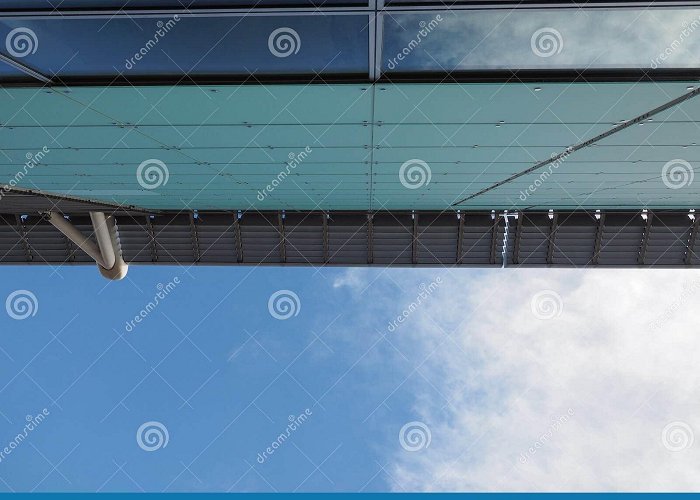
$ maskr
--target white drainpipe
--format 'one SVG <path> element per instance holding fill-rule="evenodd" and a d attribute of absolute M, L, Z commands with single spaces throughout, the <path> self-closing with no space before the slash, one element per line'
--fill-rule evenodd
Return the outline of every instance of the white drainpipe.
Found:
<path fill-rule="evenodd" d="M 90 212 L 97 244 L 87 237 L 68 220 L 56 212 L 46 213 L 48 221 L 70 240 L 94 259 L 98 266 L 100 273 L 106 278 L 112 280 L 119 280 L 126 276 L 129 266 L 123 261 L 118 240 L 116 224 L 113 216 L 107 216 L 102 212 Z"/>
<path fill-rule="evenodd" d="M 106 269 L 112 269 L 116 261 L 114 247 L 105 215 L 103 212 L 90 212 L 90 216 L 103 262 L 99 265 Z"/>

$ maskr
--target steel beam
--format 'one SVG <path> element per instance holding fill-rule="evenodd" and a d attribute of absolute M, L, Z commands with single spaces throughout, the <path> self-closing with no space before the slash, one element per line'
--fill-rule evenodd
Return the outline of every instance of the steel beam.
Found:
<path fill-rule="evenodd" d="M 652 223 L 653 217 L 653 213 L 647 212 L 646 222 L 644 231 L 640 245 L 638 260 L 638 264 L 643 265 L 645 264 L 646 253 L 648 245 Z"/>
<path fill-rule="evenodd" d="M 234 232 L 236 240 L 237 262 L 242 263 L 244 255 L 244 251 L 242 239 L 242 232 L 240 226 L 240 218 L 238 213 L 234 213 Z"/>
<path fill-rule="evenodd" d="M 686 254 L 684 258 L 684 263 L 688 265 L 692 264 L 692 258 L 694 254 L 693 248 L 695 247 L 695 243 L 697 239 L 697 234 L 700 227 L 700 214 L 695 215 L 691 228 L 687 246 Z"/>
<path fill-rule="evenodd" d="M 278 220 L 279 244 L 280 246 L 279 251 L 280 261 L 285 264 L 286 261 L 286 238 L 285 231 L 284 216 L 282 211 L 278 211 Z"/>
<path fill-rule="evenodd" d="M 519 256 L 520 246 L 522 231 L 523 224 L 524 214 L 520 212 L 517 219 L 514 243 L 514 248 L 513 253 L 512 260 L 514 264 L 519 264 Z"/>
<path fill-rule="evenodd" d="M 601 212 L 597 227 L 594 245 L 593 254 L 591 261 L 592 265 L 597 265 L 599 260 L 602 243 L 603 233 L 604 235 L 605 217 L 605 213 Z"/>
<path fill-rule="evenodd" d="M 418 263 L 418 254 L 419 250 L 418 243 L 419 231 L 418 233 L 419 227 L 419 222 L 418 220 L 419 216 L 417 212 L 413 214 L 412 240 L 412 262 L 414 265 Z"/>
<path fill-rule="evenodd" d="M 496 213 L 493 223 L 491 234 L 490 260 L 490 264 L 496 264 L 497 253 L 498 239 L 498 232 L 500 221 L 500 215 Z"/>
<path fill-rule="evenodd" d="M 17 230 L 21 240 L 25 253 L 28 262 L 31 262 L 33 259 L 31 248 L 28 241 L 27 233 L 25 225 L 20 215 L 15 215 L 16 222 L 17 226 Z"/>
<path fill-rule="evenodd" d="M 373 238 L 374 234 L 373 221 L 373 214 L 369 213 L 371 214 L 367 214 L 367 264 L 373 264 L 374 260 L 374 242 Z"/>
<path fill-rule="evenodd" d="M 460 265 L 463 261 L 463 245 L 465 217 L 465 213 L 458 213 L 458 230 L 457 243 L 456 264 Z"/>
<path fill-rule="evenodd" d="M 329 217 L 327 212 L 322 212 L 323 236 L 323 262 L 328 264 L 329 260 L 329 234 L 328 219 Z"/>
<path fill-rule="evenodd" d="M 558 215 L 555 211 L 552 216 L 550 227 L 550 231 L 548 235 L 548 246 L 547 250 L 546 263 L 550 266 L 553 262 L 553 255 L 555 246 L 555 242 L 556 232 L 558 225 Z"/>
<path fill-rule="evenodd" d="M 199 262 L 201 257 L 199 241 L 197 227 L 197 220 L 194 216 L 194 212 L 190 212 L 189 216 L 190 218 L 190 224 L 191 236 L 193 251 L 195 262 Z"/>
<path fill-rule="evenodd" d="M 156 237 L 152 221 L 150 216 L 146 216 L 146 226 L 150 237 L 151 243 L 151 258 L 152 262 L 158 262 L 158 255 Z"/>

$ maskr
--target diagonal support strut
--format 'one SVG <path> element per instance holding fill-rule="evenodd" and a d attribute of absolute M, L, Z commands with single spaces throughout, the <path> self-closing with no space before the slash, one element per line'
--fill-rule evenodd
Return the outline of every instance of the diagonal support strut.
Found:
<path fill-rule="evenodd" d="M 558 161 L 581 149 L 588 147 L 606 138 L 662 112 L 674 107 L 700 94 L 700 86 L 687 93 L 632 119 L 619 124 L 609 130 L 590 139 L 569 147 L 564 151 L 538 163 L 533 166 L 528 168 L 462 199 L 451 204 L 451 206 L 456 206 L 493 190 L 516 179 L 550 164 Z"/>

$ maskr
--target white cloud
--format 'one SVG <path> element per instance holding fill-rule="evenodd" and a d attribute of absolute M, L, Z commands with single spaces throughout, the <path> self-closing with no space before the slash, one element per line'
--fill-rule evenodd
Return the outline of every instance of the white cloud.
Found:
<path fill-rule="evenodd" d="M 334 278 L 333 285 L 334 288 L 348 287 L 354 293 L 361 292 L 369 284 L 368 271 L 367 269 L 359 268 L 349 268 L 342 273 L 338 275 Z"/>
<path fill-rule="evenodd" d="M 406 452 L 397 444 L 390 457 L 396 490 L 697 490 L 700 486 L 697 464 L 700 457 L 700 442 L 681 451 L 671 452 L 662 442 L 662 431 L 669 423 L 679 421 L 689 427 L 700 441 L 700 335 L 697 312 L 700 301 L 699 272 L 682 270 L 542 270 L 438 271 L 444 279 L 439 291 L 410 316 L 410 324 L 395 335 L 398 348 L 411 352 L 416 365 L 424 360 L 419 372 L 430 381 L 415 397 L 415 416 L 431 427 L 432 445 L 418 452 Z M 531 299 L 542 290 L 552 290 L 562 298 L 562 313 L 549 320 L 538 319 L 532 312 Z M 410 301 L 415 296 L 416 284 L 436 275 L 435 269 L 422 274 L 393 272 L 386 278 L 406 289 L 401 300 Z M 691 437 L 682 425 L 669 439 Z M 391 308 L 401 305 L 394 297 Z"/>
<path fill-rule="evenodd" d="M 600 68 L 624 65 L 628 67 L 650 67 L 654 60 L 659 67 L 689 67 L 700 62 L 700 33 L 696 32 L 700 13 L 699 9 L 659 10 L 589 10 L 563 11 L 556 9 L 548 11 L 519 11 L 516 17 L 512 11 L 492 11 L 448 15 L 409 57 L 409 63 L 436 66 L 436 61 L 449 68 L 470 69 L 478 68 L 549 67 L 553 66 L 581 68 L 594 67 Z M 406 44 L 415 36 L 419 22 L 426 21 L 424 13 L 398 16 L 400 26 L 389 23 L 390 33 Z M 548 43 L 539 45 L 533 36 L 540 28 L 549 34 L 557 32 L 556 42 L 551 36 Z M 532 44 L 552 56 L 539 58 Z"/>

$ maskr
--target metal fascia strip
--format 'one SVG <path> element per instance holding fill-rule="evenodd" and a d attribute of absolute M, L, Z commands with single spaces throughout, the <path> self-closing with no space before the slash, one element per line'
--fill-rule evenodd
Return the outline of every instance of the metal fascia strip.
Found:
<path fill-rule="evenodd" d="M 6 193 L 11 193 L 35 196 L 39 196 L 51 199 L 81 203 L 102 209 L 105 207 L 111 208 L 117 211 L 131 212 L 152 213 L 156 213 L 161 212 L 158 210 L 149 210 L 144 208 L 131 205 L 121 205 L 114 202 L 94 200 L 75 196 L 74 195 L 52 192 L 36 189 L 30 189 L 15 187 L 11 187 L 7 185 L 0 185 L 0 190 Z"/>

